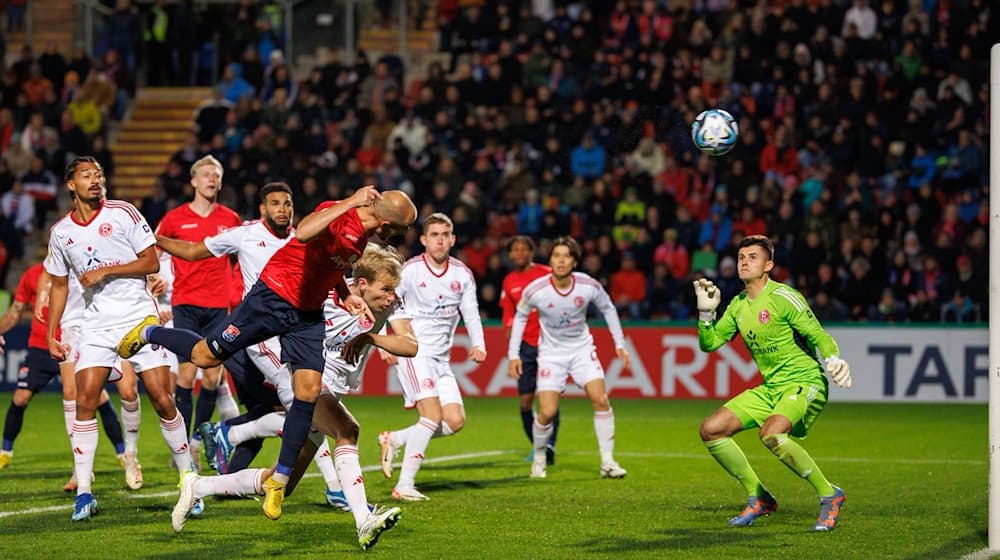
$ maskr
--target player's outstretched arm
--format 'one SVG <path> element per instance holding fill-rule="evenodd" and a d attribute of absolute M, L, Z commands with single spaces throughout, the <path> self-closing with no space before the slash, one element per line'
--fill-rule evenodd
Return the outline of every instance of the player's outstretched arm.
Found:
<path fill-rule="evenodd" d="M 208 249 L 203 241 L 196 243 L 164 237 L 160 235 L 156 235 L 157 246 L 171 255 L 189 261 L 195 261 L 209 258 L 214 256 Z"/>
<path fill-rule="evenodd" d="M 394 356 L 407 357 L 412 357 L 416 355 L 418 348 L 418 341 L 412 329 L 411 320 L 407 319 L 398 319 L 391 322 L 392 334 L 363 333 L 348 341 L 341 350 L 341 357 L 350 364 L 354 365 L 363 357 L 368 347 L 373 346 Z"/>
<path fill-rule="evenodd" d="M 301 220 L 295 230 L 296 239 L 302 243 L 306 243 L 314 239 L 322 233 L 332 222 L 352 209 L 367 205 L 382 197 L 374 185 L 367 185 L 362 187 L 349 197 L 341 202 L 310 213 Z"/>

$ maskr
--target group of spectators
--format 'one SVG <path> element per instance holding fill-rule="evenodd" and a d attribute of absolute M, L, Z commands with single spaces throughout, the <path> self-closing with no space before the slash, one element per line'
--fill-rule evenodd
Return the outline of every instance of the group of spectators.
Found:
<path fill-rule="evenodd" d="M 95 61 L 82 49 L 77 49 L 68 59 L 54 44 L 48 44 L 41 53 L 35 53 L 29 45 L 24 45 L 10 64 L 4 64 L 0 85 L 0 289 L 7 287 L 7 270 L 23 256 L 30 237 L 34 235 L 35 245 L 42 241 L 49 224 L 54 217 L 62 191 L 62 178 L 65 163 L 77 155 L 91 154 L 102 162 L 109 177 L 114 174 L 114 161 L 107 144 L 108 120 L 120 117 L 134 89 L 128 89 L 130 80 L 113 51 Z"/>
<path fill-rule="evenodd" d="M 623 313 L 633 319 L 687 319 L 693 312 L 692 278 L 712 275 L 728 300 L 742 289 L 735 270 L 735 247 L 745 234 L 766 233 L 777 243 L 775 278 L 800 288 L 824 321 L 971 322 L 985 320 L 988 281 L 987 62 L 991 38 L 1000 37 L 997 9 L 988 0 L 787 0 L 782 2 L 650 0 L 605 3 L 513 0 L 441 1 L 436 6 L 445 63 L 431 62 L 418 80 L 394 52 L 373 59 L 358 51 L 349 65 L 335 51 L 306 75 L 293 76 L 281 54 L 281 38 L 247 25 L 239 45 L 225 53 L 223 78 L 196 116 L 196 132 L 166 167 L 142 209 L 150 220 L 185 198 L 186 169 L 196 157 L 210 152 L 226 164 L 224 201 L 247 218 L 256 217 L 256 190 L 270 179 L 284 179 L 294 186 L 297 212 L 303 216 L 322 199 L 343 197 L 363 183 L 408 190 L 423 210 L 451 214 L 459 237 L 456 252 L 477 274 L 483 313 L 496 318 L 500 282 L 509 267 L 502 244 L 512 234 L 527 234 L 540 241 L 538 259 L 546 258 L 549 239 L 568 233 L 584 242 L 582 270 L 602 281 Z M 703 155 L 691 144 L 688 126 L 698 112 L 713 105 L 725 108 L 739 119 L 741 134 L 737 148 L 719 159 Z M 249 22 L 265 19 L 262 5 L 240 2 Z M 416 229 L 400 244 L 405 253 L 419 248 Z"/>

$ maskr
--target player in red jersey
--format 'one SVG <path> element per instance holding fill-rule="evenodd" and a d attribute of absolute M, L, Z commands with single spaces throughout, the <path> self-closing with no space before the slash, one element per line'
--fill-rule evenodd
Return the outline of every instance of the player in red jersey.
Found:
<path fill-rule="evenodd" d="M 500 304 L 503 312 L 502 319 L 505 335 L 509 340 L 518 305 L 525 287 L 533 281 L 551 272 L 551 267 L 533 261 L 535 246 L 534 241 L 528 236 L 520 235 L 511 238 L 506 245 L 507 253 L 514 266 L 514 270 L 507 274 L 503 280 Z M 517 379 L 522 427 L 530 442 L 533 442 L 534 405 L 536 386 L 538 346 L 540 331 L 537 311 L 533 310 L 529 316 L 519 353 L 523 364 L 523 374 Z M 553 420 L 553 430 L 546 449 L 546 461 L 548 465 L 554 464 L 556 443 L 560 418 L 558 408 Z"/>
<path fill-rule="evenodd" d="M 380 193 L 372 186 L 364 186 L 342 202 L 323 202 L 299 223 L 294 238 L 275 253 L 263 270 L 258 281 L 230 317 L 228 324 L 204 338 L 189 330 L 160 328 L 156 317 L 148 317 L 122 338 L 119 349 L 126 357 L 149 343 L 161 345 L 202 367 L 214 367 L 241 349 L 279 335 L 282 349 L 281 361 L 289 364 L 293 375 L 294 400 L 287 412 L 282 434 L 282 442 L 276 473 L 265 485 L 264 513 L 273 520 L 280 516 L 285 486 L 309 431 L 322 380 L 324 327 L 323 304 L 334 288 L 350 308 L 364 302 L 356 296 L 351 296 L 343 275 L 362 254 L 372 233 L 385 240 L 403 232 L 416 220 L 417 209 L 408 195 L 399 190 Z M 365 312 L 363 304 L 355 311 Z"/>
<path fill-rule="evenodd" d="M 21 429 L 25 411 L 33 396 L 47 385 L 51 380 L 60 375 L 60 365 L 49 354 L 47 338 L 47 304 L 42 312 L 33 314 L 28 342 L 28 352 L 5 418 L 2 445 L 0 452 L 0 469 L 6 468 L 11 463 L 14 442 Z M 11 330 L 18 322 L 24 309 L 37 306 L 39 280 L 43 273 L 42 262 L 29 267 L 21 277 L 11 306 L 0 320 L 0 354 L 5 343 L 2 335 Z M 116 454 L 121 458 L 125 451 L 124 439 L 120 421 L 106 391 L 101 392 L 98 409 L 101 415 L 105 432 L 114 445 Z M 76 387 L 74 376 L 70 373 L 62 378 L 64 410 L 72 409 L 65 415 L 67 434 L 71 434 L 75 411 Z"/>
<path fill-rule="evenodd" d="M 175 327 L 191 330 L 204 336 L 224 324 L 228 316 L 230 287 L 227 281 L 232 275 L 229 260 L 225 257 L 215 257 L 194 261 L 173 257 L 174 274 L 171 307 Z M 190 173 L 194 196 L 192 201 L 174 208 L 163 217 L 157 229 L 156 235 L 196 243 L 227 229 L 241 225 L 242 221 L 237 213 L 216 201 L 222 186 L 223 166 L 215 157 L 208 155 L 199 159 L 191 166 Z M 210 420 L 215 408 L 222 371 L 221 367 L 203 368 L 201 391 L 192 423 L 192 391 L 198 367 L 189 361 L 180 361 L 175 394 L 176 405 L 189 428 Z M 197 465 L 200 454 L 200 436 L 195 429 L 191 442 L 192 456 Z"/>

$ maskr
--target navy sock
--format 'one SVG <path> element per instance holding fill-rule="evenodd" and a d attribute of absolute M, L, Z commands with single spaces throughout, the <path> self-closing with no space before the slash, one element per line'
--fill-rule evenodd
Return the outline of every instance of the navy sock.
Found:
<path fill-rule="evenodd" d="M 155 327 L 150 327 L 147 331 L 146 338 L 149 343 L 162 346 L 170 350 L 176 354 L 181 362 L 191 361 L 190 359 L 194 346 L 204 338 L 200 334 L 190 330 L 177 328 Z"/>
<path fill-rule="evenodd" d="M 533 433 L 534 413 L 532 409 L 520 410 L 523 429 L 529 440 L 533 443 Z"/>
<path fill-rule="evenodd" d="M 293 469 L 304 443 L 308 436 L 311 425 L 315 403 L 294 399 L 292 405 L 287 412 L 282 434 L 282 441 L 277 468 L 278 473 L 290 475 Z"/>
<path fill-rule="evenodd" d="M 117 413 L 113 405 L 108 401 L 98 407 L 98 411 L 101 417 L 104 430 L 107 436 L 114 446 L 116 454 L 123 454 L 125 450 L 122 427 Z"/>
<path fill-rule="evenodd" d="M 259 452 L 264 443 L 263 439 L 256 439 L 244 442 L 236 446 L 230 457 L 228 464 L 228 472 L 230 473 L 239 471 L 247 468 Z"/>
<path fill-rule="evenodd" d="M 192 389 L 178 386 L 175 389 L 175 402 L 177 410 L 184 420 L 185 424 L 189 433 L 191 429 L 192 403 Z"/>
<path fill-rule="evenodd" d="M 218 389 L 208 390 L 202 386 L 195 409 L 195 417 L 194 426 L 198 427 L 204 422 L 210 421 L 215 410 L 218 393 Z M 197 434 L 198 432 L 196 428 L 193 433 Z"/>
<path fill-rule="evenodd" d="M 560 421 L 560 411 L 558 408 L 552 422 L 553 428 L 551 436 L 549 440 L 548 446 L 554 448 L 556 444 Z"/>
<path fill-rule="evenodd" d="M 2 449 L 5 451 L 12 451 L 14 441 L 21 430 L 23 423 L 23 419 L 26 406 L 17 406 L 12 401 L 6 415 L 3 432 L 3 438 Z"/>

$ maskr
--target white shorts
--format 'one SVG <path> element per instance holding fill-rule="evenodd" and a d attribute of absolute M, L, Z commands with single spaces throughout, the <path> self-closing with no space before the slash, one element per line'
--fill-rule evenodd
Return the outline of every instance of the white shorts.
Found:
<path fill-rule="evenodd" d="M 550 355 L 539 353 L 536 392 L 545 391 L 555 391 L 561 393 L 565 390 L 568 378 L 572 376 L 573 382 L 582 388 L 591 381 L 605 378 L 605 373 L 597 355 L 596 347 L 592 346 L 589 352 L 579 352 L 567 355 Z"/>
<path fill-rule="evenodd" d="M 321 393 L 341 397 L 352 391 L 357 391 L 361 384 L 363 369 L 352 366 L 346 368 L 342 363 L 327 360 L 322 377 L 322 382 Z"/>
<path fill-rule="evenodd" d="M 66 350 L 66 358 L 65 362 L 77 362 L 79 357 L 79 345 L 80 329 L 79 325 L 65 326 L 60 325 L 61 331 L 60 342 Z"/>
<path fill-rule="evenodd" d="M 281 362 L 281 349 L 279 337 L 275 336 L 264 341 L 250 346 L 245 349 L 248 356 L 252 363 L 261 373 L 267 382 L 274 387 L 281 403 L 286 410 L 291 407 L 294 397 L 294 393 L 291 380 L 291 374 L 287 367 Z"/>
<path fill-rule="evenodd" d="M 115 368 L 120 358 L 117 352 L 118 345 L 122 338 L 132 327 L 127 325 L 117 328 L 97 330 L 81 330 L 78 344 L 79 348 L 76 354 L 76 372 L 93 367 L 100 367 Z M 136 354 L 128 360 L 137 372 L 143 372 L 154 368 L 169 366 L 169 354 L 164 348 L 154 345 L 146 345 Z"/>
<path fill-rule="evenodd" d="M 452 404 L 464 404 L 457 382 L 448 362 L 444 360 L 426 357 L 417 356 L 412 358 L 399 358 L 395 368 L 403 393 L 406 408 L 413 408 L 417 402 L 426 398 L 437 397 L 441 405 Z"/>

